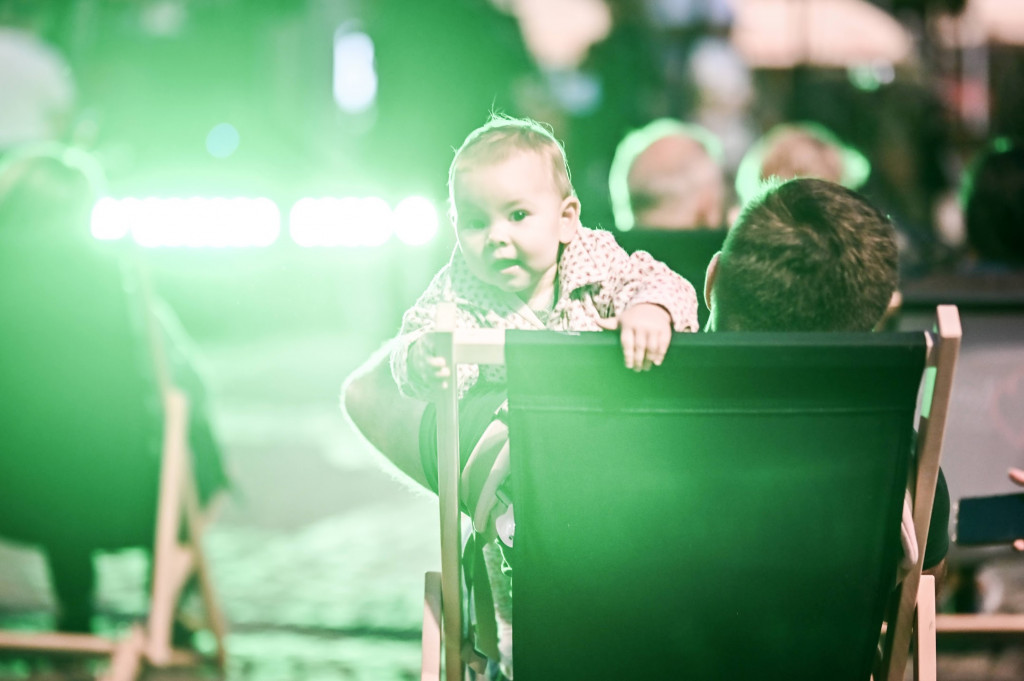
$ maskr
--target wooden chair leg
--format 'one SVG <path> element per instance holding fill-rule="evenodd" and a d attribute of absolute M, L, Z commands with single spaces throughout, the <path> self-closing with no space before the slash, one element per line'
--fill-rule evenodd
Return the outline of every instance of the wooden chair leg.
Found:
<path fill-rule="evenodd" d="M 169 664 L 172 656 L 171 637 L 174 613 L 183 573 L 190 569 L 188 553 L 182 550 L 178 542 L 183 512 L 182 495 L 184 485 L 187 445 L 187 401 L 182 393 L 170 389 L 165 398 L 165 426 L 153 558 L 150 609 L 146 630 L 146 656 L 153 665 L 162 666 Z"/>
<path fill-rule="evenodd" d="M 935 602 L 935 578 L 930 575 L 922 575 L 918 590 L 917 606 L 915 622 L 914 671 L 915 681 L 935 681 L 937 672 L 936 665 L 936 625 Z"/>
<path fill-rule="evenodd" d="M 442 611 L 441 598 L 441 574 L 437 572 L 426 572 L 425 577 L 425 589 L 422 638 L 421 671 L 421 681 L 440 681 L 442 645 L 441 628 Z"/>
<path fill-rule="evenodd" d="M 134 681 L 139 675 L 141 667 L 146 640 L 144 630 L 138 625 L 134 625 L 127 636 L 117 644 L 113 652 L 109 666 L 102 675 L 98 677 L 97 681 Z"/>
<path fill-rule="evenodd" d="M 207 623 L 216 640 L 215 662 L 222 671 L 226 666 L 226 628 L 225 619 L 216 599 L 208 564 L 202 544 L 205 524 L 193 478 L 187 441 L 187 399 L 179 392 L 171 389 L 167 396 L 164 451 L 161 471 L 158 516 L 153 561 L 153 574 L 150 611 L 146 631 L 146 657 L 154 666 L 169 666 L 183 660 L 193 660 L 197 657 L 172 648 L 172 631 L 178 605 L 185 586 L 194 574 L 197 580 Z"/>
<path fill-rule="evenodd" d="M 198 497 L 194 485 L 188 484 L 186 510 L 189 530 L 188 539 L 207 624 L 214 636 L 216 643 L 215 660 L 219 669 L 224 670 L 227 665 L 226 634 L 227 629 L 225 617 L 216 596 L 207 559 L 202 545 L 205 527 L 205 519 L 199 509 Z"/>

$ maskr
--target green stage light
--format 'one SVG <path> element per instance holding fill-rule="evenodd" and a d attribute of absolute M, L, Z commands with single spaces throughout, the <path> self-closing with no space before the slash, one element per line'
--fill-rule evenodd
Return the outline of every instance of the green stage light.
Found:
<path fill-rule="evenodd" d="M 346 30 L 344 27 L 337 30 L 334 37 L 333 96 L 339 108 L 349 113 L 360 113 L 369 109 L 375 102 L 378 84 L 377 75 L 374 64 L 374 45 L 370 36 L 362 32 Z"/>
<path fill-rule="evenodd" d="M 411 196 L 399 202 L 394 211 L 394 232 L 396 237 L 404 243 L 411 245 L 422 245 L 433 239 L 437 232 L 439 220 L 435 206 L 430 200 L 419 196 Z"/>

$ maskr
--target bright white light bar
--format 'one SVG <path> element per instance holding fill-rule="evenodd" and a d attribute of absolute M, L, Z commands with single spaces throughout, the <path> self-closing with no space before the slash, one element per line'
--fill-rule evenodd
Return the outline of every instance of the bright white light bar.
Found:
<path fill-rule="evenodd" d="M 383 245 L 393 235 L 403 242 L 414 246 L 428 243 L 437 234 L 438 222 L 437 212 L 432 202 L 425 198 L 413 196 L 400 201 L 394 210 L 382 199 L 376 197 L 354 198 L 304 198 L 295 203 L 290 212 L 289 223 L 290 234 L 297 244 L 307 247 L 362 247 Z"/>
<path fill-rule="evenodd" d="M 92 210 L 91 233 L 98 240 L 116 240 L 129 237 L 143 247 L 259 247 L 273 245 L 282 229 L 281 212 L 272 200 L 264 198 L 104 198 L 98 201 Z M 372 197 L 344 197 L 302 198 L 292 206 L 289 216 L 289 233 L 296 244 L 306 247 L 375 247 L 387 243 L 393 236 L 405 244 L 416 246 L 428 243 L 437 235 L 439 218 L 435 204 L 425 197 L 411 196 L 400 201 L 393 209 L 383 198 Z"/>
<path fill-rule="evenodd" d="M 272 200 L 265 198 L 149 198 L 100 199 L 92 210 L 91 233 L 96 239 L 115 240 L 131 235 L 135 242 L 144 247 L 262 247 L 271 245 L 278 237 L 281 227 L 280 211 Z"/>
<path fill-rule="evenodd" d="M 358 198 L 354 197 L 329 198 L 304 198 L 295 203 L 290 211 L 289 228 L 293 240 L 301 246 L 339 246 L 352 247 L 381 245 L 391 237 L 393 215 L 390 206 L 382 199 L 375 197 Z"/>
<path fill-rule="evenodd" d="M 401 201 L 395 208 L 394 215 L 394 231 L 397 238 L 404 243 L 411 245 L 420 245 L 425 244 L 432 240 L 437 233 L 439 220 L 436 208 L 430 200 L 419 196 L 411 196 Z"/>

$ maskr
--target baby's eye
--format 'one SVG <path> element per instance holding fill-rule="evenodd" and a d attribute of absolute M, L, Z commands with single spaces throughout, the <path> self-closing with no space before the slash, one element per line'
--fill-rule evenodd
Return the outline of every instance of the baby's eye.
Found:
<path fill-rule="evenodd" d="M 528 215 L 527 210 L 519 209 L 514 211 L 510 214 L 510 218 L 512 222 L 519 222 L 525 219 Z"/>
<path fill-rule="evenodd" d="M 471 218 L 465 220 L 460 223 L 460 228 L 468 230 L 480 230 L 486 228 L 486 223 L 483 219 L 477 218 Z"/>

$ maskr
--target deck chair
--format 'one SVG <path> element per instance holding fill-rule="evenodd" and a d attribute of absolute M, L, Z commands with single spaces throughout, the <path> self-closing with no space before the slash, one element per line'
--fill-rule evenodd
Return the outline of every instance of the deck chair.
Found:
<path fill-rule="evenodd" d="M 938 308 L 939 333 L 819 334 L 677 334 L 663 366 L 642 375 L 624 370 L 617 334 L 563 335 L 545 332 L 456 331 L 438 335 L 451 362 L 504 363 L 508 372 L 510 444 L 516 519 L 513 578 L 515 679 L 695 678 L 700 679 L 903 679 L 913 634 L 918 678 L 934 678 L 934 584 L 917 563 L 897 584 L 901 508 L 908 483 L 914 491 L 913 512 L 919 547 L 926 543 L 949 393 L 961 333 L 955 307 Z M 438 405 L 442 528 L 442 571 L 426 575 L 423 678 L 461 679 L 473 657 L 471 633 L 462 618 L 458 552 L 457 401 L 450 391 Z M 919 391 L 926 397 L 914 424 Z"/>
<path fill-rule="evenodd" d="M 195 653 L 171 647 L 175 608 L 187 582 L 197 580 L 209 627 L 217 641 L 216 664 L 225 665 L 224 620 L 216 601 L 201 543 L 208 516 L 201 511 L 188 436 L 189 398 L 171 379 L 167 347 L 155 318 L 145 278 L 109 254 L 68 245 L 6 242 L 0 252 L 0 318 L 4 327 L 0 367 L 0 479 L 5 487 L 0 499 L 0 536 L 35 545 L 54 546 L 77 541 L 99 550 L 146 546 L 153 550 L 149 617 L 117 639 L 86 634 L 0 631 L 0 650 L 111 657 L 102 678 L 117 681 L 133 679 L 145 664 L 160 667 L 200 663 Z M 213 499 L 207 499 L 204 508 L 213 509 Z"/>
<path fill-rule="evenodd" d="M 1012 410 L 998 406 L 999 395 L 1024 371 L 1024 349 L 1019 342 L 1024 336 L 1024 275 L 1009 273 L 994 273 L 985 275 L 936 277 L 906 292 L 899 321 L 901 331 L 928 328 L 930 311 L 939 303 L 957 304 L 965 334 L 959 362 L 960 379 L 951 396 L 951 408 L 944 444 L 945 458 L 944 471 L 955 503 L 963 497 L 1010 493 L 1020 491 L 1005 479 L 1007 467 L 1021 465 L 1019 439 L 1013 429 L 1020 426 L 1012 419 Z M 982 643 L 1001 640 L 1021 641 L 1024 636 L 1024 613 L 943 613 L 936 616 L 936 629 L 939 640 Z M 1006 549 L 998 547 L 957 547 L 949 560 L 951 568 L 967 565 L 980 565 Z"/>

